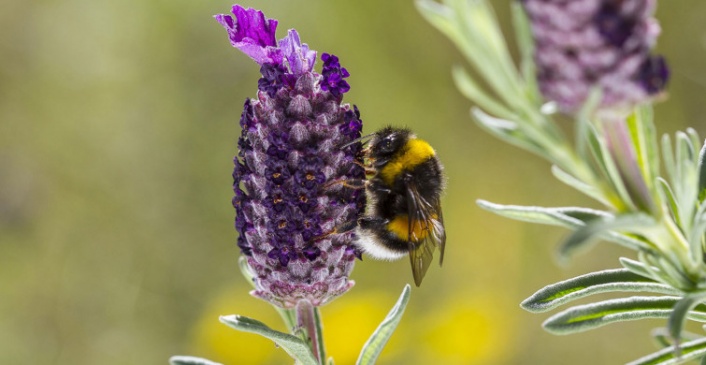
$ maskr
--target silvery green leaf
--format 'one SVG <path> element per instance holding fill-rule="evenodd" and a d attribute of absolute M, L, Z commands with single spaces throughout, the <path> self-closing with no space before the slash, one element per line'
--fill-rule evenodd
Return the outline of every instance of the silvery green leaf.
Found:
<path fill-rule="evenodd" d="M 197 357 L 189 356 L 172 356 L 169 360 L 170 365 L 224 365 L 219 363 L 218 363 L 205 359 Z"/>
<path fill-rule="evenodd" d="M 518 73 L 515 69 L 504 39 L 501 33 L 492 9 L 486 1 L 447 0 L 442 3 L 429 0 L 418 0 L 414 2 L 422 16 L 452 41 L 493 91 L 506 104 L 517 110 L 521 110 L 527 106 L 526 97 L 523 92 Z"/>
<path fill-rule="evenodd" d="M 604 189 L 611 189 L 605 191 L 606 200 L 610 202 L 610 206 L 615 207 L 617 210 L 631 204 L 630 200 L 614 163 L 604 141 L 594 125 L 587 121 L 579 124 L 579 129 L 583 129 L 585 134 L 586 142 L 590 156 L 586 153 L 581 154 L 584 159 L 593 161 L 595 165 L 591 165 L 594 171 L 595 175 L 604 177 L 602 178 L 608 181 L 609 185 Z M 579 152 L 585 147 L 579 146 Z"/>
<path fill-rule="evenodd" d="M 588 96 L 583 104 L 577 114 L 577 120 L 589 122 L 594 117 L 594 113 L 599 106 L 603 98 L 603 92 L 600 86 L 593 86 L 589 92 Z"/>
<path fill-rule="evenodd" d="M 670 136 L 667 134 L 663 134 L 661 141 L 661 145 L 662 157 L 667 175 L 669 181 L 673 181 L 677 178 L 676 173 L 676 163 L 673 150 Z"/>
<path fill-rule="evenodd" d="M 404 288 L 400 297 L 388 314 L 364 345 L 357 361 L 355 365 L 373 365 L 379 356 L 391 336 L 397 327 L 400 321 L 410 297 L 411 288 L 408 283 Z"/>
<path fill-rule="evenodd" d="M 641 228 L 654 226 L 656 223 L 653 218 L 645 214 L 638 213 L 634 214 L 616 216 L 611 219 L 594 220 L 589 222 L 584 226 L 576 230 L 563 242 L 558 251 L 560 259 L 567 259 L 575 253 L 581 250 L 585 250 L 589 245 L 602 238 L 609 232 L 622 231 L 631 231 Z M 634 248 L 645 248 L 643 243 L 640 247 Z"/>
<path fill-rule="evenodd" d="M 623 267 L 638 275 L 651 278 L 656 280 L 656 276 L 652 273 L 660 271 L 655 267 L 649 267 L 643 263 L 638 261 L 632 260 L 624 257 L 620 257 L 619 260 Z"/>
<path fill-rule="evenodd" d="M 475 107 L 471 109 L 471 114 L 481 127 L 493 135 L 504 141 L 529 151 L 550 160 L 551 158 L 542 147 L 538 145 L 525 135 L 524 132 L 517 123 L 507 120 L 494 117 L 487 114 L 479 108 Z"/>
<path fill-rule="evenodd" d="M 509 120 L 517 120 L 518 116 L 501 104 L 494 100 L 494 98 L 488 96 L 463 67 L 457 66 L 452 67 L 452 76 L 455 83 L 460 92 L 470 100 L 476 104 L 481 108 L 501 118 Z"/>
<path fill-rule="evenodd" d="M 651 335 L 654 341 L 658 347 L 664 348 L 672 346 L 672 340 L 668 330 L 665 328 L 657 328 L 651 331 Z"/>
<path fill-rule="evenodd" d="M 318 365 L 317 361 L 314 357 L 308 345 L 301 339 L 295 336 L 277 331 L 270 328 L 261 322 L 247 317 L 236 315 L 220 316 L 221 322 L 237 330 L 258 334 L 275 342 L 280 347 L 286 351 L 292 358 L 304 365 Z"/>
<path fill-rule="evenodd" d="M 523 92 L 520 82 L 520 77 L 514 65 L 504 38 L 492 8 L 487 1 L 449 0 L 444 1 L 454 12 L 458 16 L 457 23 L 459 30 L 464 36 L 467 43 L 459 46 L 470 61 L 474 58 L 482 62 L 481 56 L 491 63 L 476 62 L 476 69 L 486 78 L 486 82 L 493 87 L 497 95 L 504 99 L 507 104 L 516 108 L 525 105 Z"/>
<path fill-rule="evenodd" d="M 645 104 L 636 108 L 635 112 L 627 119 L 627 122 L 635 150 L 638 165 L 639 165 L 647 185 L 652 189 L 652 182 L 659 174 L 659 159 L 658 148 L 651 104 Z"/>
<path fill-rule="evenodd" d="M 551 170 L 553 174 L 557 179 L 566 184 L 574 188 L 578 191 L 583 193 L 592 198 L 600 202 L 604 205 L 610 206 L 610 202 L 608 202 L 601 191 L 595 187 L 585 183 L 586 182 L 581 181 L 572 175 L 566 172 L 559 167 L 555 165 L 553 165 Z"/>
<path fill-rule="evenodd" d="M 515 37 L 518 47 L 520 55 L 521 63 L 520 67 L 523 78 L 526 85 L 526 90 L 531 101 L 536 104 L 540 103 L 541 97 L 537 83 L 537 77 L 536 66 L 534 60 L 534 51 L 535 47 L 528 17 L 522 5 L 518 2 L 513 2 L 511 5 L 513 25 L 515 32 Z"/>
<path fill-rule="evenodd" d="M 589 222 L 613 217 L 609 213 L 593 209 L 576 207 L 550 208 L 527 206 L 501 205 L 478 199 L 477 204 L 482 208 L 502 216 L 513 219 L 527 222 L 560 226 L 575 229 L 585 226 Z M 600 238 L 620 245 L 632 249 L 650 249 L 649 243 L 640 240 L 634 237 L 621 233 L 609 231 L 600 233 Z"/>
<path fill-rule="evenodd" d="M 706 197 L 706 160 L 705 162 L 706 156 L 706 141 L 700 150 L 698 163 L 699 169 L 699 189 L 698 187 L 699 195 L 699 199 L 703 202 Z"/>
<path fill-rule="evenodd" d="M 689 293 L 676 303 L 669 318 L 667 327 L 672 338 L 676 341 L 675 346 L 675 350 L 679 350 L 681 334 L 688 315 L 693 308 L 702 303 L 703 299 L 706 298 L 706 293 L 702 292 L 700 293 Z"/>
<path fill-rule="evenodd" d="M 669 347 L 674 345 L 672 336 L 670 334 L 668 328 L 656 328 L 651 331 L 652 338 L 658 347 L 664 348 Z M 703 336 L 687 331 L 681 331 L 681 339 L 688 341 L 691 341 L 703 338 Z"/>
<path fill-rule="evenodd" d="M 482 208 L 502 216 L 513 219 L 527 222 L 552 225 L 573 228 L 583 227 L 587 222 L 612 217 L 609 213 L 593 209 L 577 207 L 550 208 L 531 206 L 501 205 L 483 200 L 478 200 L 477 204 Z"/>
<path fill-rule="evenodd" d="M 694 128 L 688 127 L 686 131 L 691 141 L 691 144 L 695 147 L 694 152 L 701 149 L 697 147 L 700 146 L 702 141 L 698 133 Z M 697 160 L 696 157 L 695 160 Z"/>
<path fill-rule="evenodd" d="M 677 224 L 681 224 L 681 220 L 680 211 L 679 207 L 674 195 L 673 191 L 669 185 L 667 181 L 659 177 L 657 180 L 659 189 L 658 190 L 661 194 L 662 199 L 666 202 L 668 207 L 671 214 Z"/>
<path fill-rule="evenodd" d="M 596 153 L 590 149 L 596 147 L 597 135 L 595 127 L 591 122 L 594 116 L 594 113 L 600 104 L 602 99 L 603 93 L 601 87 L 592 87 L 586 100 L 577 114 L 575 119 L 577 124 L 575 129 L 576 147 L 577 154 L 585 161 L 591 161 L 590 154 L 591 152 Z M 602 161 L 601 157 L 595 161 Z M 589 144 L 593 144 L 592 148 Z"/>
<path fill-rule="evenodd" d="M 686 363 L 686 362 L 701 358 L 706 354 L 706 338 L 701 338 L 696 340 L 684 343 L 680 346 L 681 352 L 679 356 L 676 355 L 674 347 L 669 347 L 629 363 L 626 365 L 674 365 Z"/>
<path fill-rule="evenodd" d="M 603 176 L 608 177 L 608 172 L 604 162 L 605 160 L 604 154 L 605 148 L 596 128 L 587 120 L 580 122 L 578 131 L 585 134 L 585 141 L 592 158 L 596 165 L 597 172 L 601 173 Z M 584 160 L 590 160 L 589 156 L 585 155 Z M 584 150 L 579 143 L 579 151 Z M 582 137 L 579 141 L 584 140 Z"/>
<path fill-rule="evenodd" d="M 544 322 L 543 326 L 550 333 L 561 335 L 581 332 L 597 328 L 611 323 L 651 318 L 668 318 L 674 306 L 681 298 L 672 296 L 654 297 L 635 296 L 627 298 L 613 299 L 570 308 L 551 317 Z M 701 304 L 697 306 L 688 314 L 688 318 L 702 322 L 706 321 L 706 305 Z"/>
<path fill-rule="evenodd" d="M 544 287 L 525 300 L 521 304 L 522 308 L 531 312 L 545 312 L 569 302 L 595 294 L 620 291 L 633 292 L 648 292 L 673 295 L 678 295 L 680 292 L 668 286 L 654 281 L 646 277 L 638 275 L 626 269 L 612 269 L 586 274 Z"/>
<path fill-rule="evenodd" d="M 646 250 L 642 250 L 638 252 L 639 260 L 645 264 L 643 268 L 651 272 L 651 277 L 672 287 L 677 288 L 687 288 L 691 286 L 690 281 L 679 272 L 670 261 L 666 259 L 660 254 L 654 251 Z"/>
<path fill-rule="evenodd" d="M 599 137 L 596 140 L 598 148 L 603 159 L 601 163 L 602 170 L 605 174 L 619 200 L 621 208 L 626 207 L 631 211 L 637 210 L 632 197 L 630 193 L 633 192 L 640 203 L 645 194 L 641 189 L 640 183 L 644 183 L 638 169 L 632 170 L 634 166 L 630 163 L 635 157 L 630 143 L 624 139 L 621 121 L 611 122 L 612 126 L 603 129 L 603 136 L 605 140 Z M 634 187 L 632 183 L 638 183 Z"/>

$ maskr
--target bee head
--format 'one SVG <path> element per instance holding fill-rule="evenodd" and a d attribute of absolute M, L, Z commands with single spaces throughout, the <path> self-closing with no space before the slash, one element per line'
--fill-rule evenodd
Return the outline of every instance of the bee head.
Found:
<path fill-rule="evenodd" d="M 410 130 L 390 127 L 386 127 L 373 135 L 369 145 L 371 158 L 376 161 L 375 164 L 379 166 L 383 165 L 389 161 L 393 156 L 403 151 L 404 147 L 410 139 L 415 137 Z"/>

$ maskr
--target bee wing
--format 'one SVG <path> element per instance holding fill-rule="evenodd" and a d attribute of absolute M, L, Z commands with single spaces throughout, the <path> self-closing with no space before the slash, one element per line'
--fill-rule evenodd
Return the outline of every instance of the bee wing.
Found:
<path fill-rule="evenodd" d="M 438 246 L 440 249 L 440 266 L 443 260 L 446 238 L 440 202 L 437 200 L 430 202 L 422 197 L 416 184 L 412 181 L 407 184 L 408 233 L 410 257 L 415 284 L 419 286 L 433 258 L 434 249 Z M 423 232 L 422 238 L 418 239 L 415 232 Z"/>
<path fill-rule="evenodd" d="M 426 243 L 420 245 L 415 248 L 415 243 L 409 242 L 409 246 L 410 258 L 415 285 L 419 287 L 426 272 L 429 267 L 433 257 L 434 246 Z"/>

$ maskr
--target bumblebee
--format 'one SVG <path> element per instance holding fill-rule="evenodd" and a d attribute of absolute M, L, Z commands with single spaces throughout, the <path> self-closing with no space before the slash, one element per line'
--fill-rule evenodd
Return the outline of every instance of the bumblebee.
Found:
<path fill-rule="evenodd" d="M 356 231 L 356 245 L 375 259 L 396 260 L 409 254 L 415 285 L 419 286 L 433 258 L 434 251 L 438 247 L 440 252 L 439 265 L 443 262 L 446 237 L 440 201 L 444 186 L 443 169 L 433 148 L 426 142 L 418 138 L 408 129 L 386 127 L 369 136 L 369 140 L 362 151 L 367 178 L 365 184 L 367 203 L 363 215 L 357 220 Z"/>

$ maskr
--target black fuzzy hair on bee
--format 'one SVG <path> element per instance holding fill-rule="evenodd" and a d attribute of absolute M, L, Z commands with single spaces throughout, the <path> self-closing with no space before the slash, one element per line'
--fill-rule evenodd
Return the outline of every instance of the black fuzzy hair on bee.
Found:
<path fill-rule="evenodd" d="M 372 134 L 364 150 L 366 169 L 371 176 L 365 185 L 367 198 L 367 203 L 364 215 L 358 220 L 356 228 L 357 236 L 356 244 L 366 253 L 376 259 L 391 260 L 400 258 L 408 254 L 410 258 L 415 284 L 419 286 L 433 258 L 434 251 L 438 246 L 440 253 L 439 263 L 443 262 L 446 237 L 440 201 L 444 186 L 443 169 L 433 148 L 426 142 L 420 139 L 409 129 L 388 126 Z"/>

